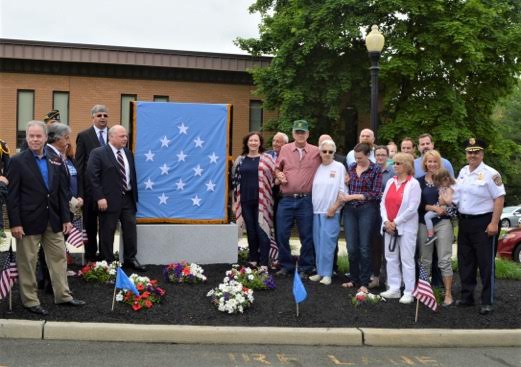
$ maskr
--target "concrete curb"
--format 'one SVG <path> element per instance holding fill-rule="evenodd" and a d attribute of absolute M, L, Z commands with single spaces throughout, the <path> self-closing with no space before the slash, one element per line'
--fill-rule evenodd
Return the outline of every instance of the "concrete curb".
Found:
<path fill-rule="evenodd" d="M 521 329 L 508 330 L 496 329 L 474 330 L 420 329 L 389 329 L 367 328 L 361 328 L 364 338 L 364 345 L 371 346 L 379 346 L 392 347 L 396 346 L 405 347 L 508 347 L 521 346 Z"/>
<path fill-rule="evenodd" d="M 46 322 L 44 330 L 43 338 L 47 340 L 55 339 L 78 340 L 150 342 L 165 343 L 210 344 L 255 344 L 322 345 L 362 346 L 362 333 L 356 328 L 307 328 L 245 327 L 221 327 L 178 325 L 144 325 L 122 324 L 83 323 L 69 322 Z"/>
<path fill-rule="evenodd" d="M 36 321 L 9 319 L 0 319 L 0 338 L 13 338 L 36 339 L 42 339 L 43 335 L 42 333 L 44 327 L 45 321 Z"/>
<path fill-rule="evenodd" d="M 16 338 L 54 340 L 111 341 L 198 344 L 263 344 L 296 345 L 361 346 L 410 347 L 521 347 L 521 329 L 459 330 L 435 329 L 393 329 L 371 328 L 300 328 L 201 326 L 179 325 L 148 325 L 68 322 L 58 322 L 0 319 L 0 338 Z"/>

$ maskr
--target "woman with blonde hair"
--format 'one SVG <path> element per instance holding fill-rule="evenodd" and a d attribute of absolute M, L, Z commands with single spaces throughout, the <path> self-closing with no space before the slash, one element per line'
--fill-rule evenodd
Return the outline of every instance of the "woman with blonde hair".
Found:
<path fill-rule="evenodd" d="M 418 233 L 420 246 L 421 263 L 425 271 L 430 275 L 433 259 L 433 254 L 437 255 L 437 265 L 440 270 L 445 292 L 444 300 L 442 306 L 447 307 L 453 305 L 452 290 L 453 273 L 451 261 L 454 238 L 453 228 L 450 215 L 447 210 L 447 206 L 439 205 L 440 191 L 435 182 L 435 178 L 442 168 L 442 162 L 441 155 L 435 150 L 429 150 L 424 155 L 422 165 L 426 174 L 418 179 L 421 190 L 421 199 L 419 209 L 419 229 Z M 432 219 L 433 229 L 433 241 L 428 240 L 429 235 L 427 223 L 425 217 L 428 212 L 435 212 L 437 216 Z M 444 169 L 445 177 L 449 173 Z"/>
<path fill-rule="evenodd" d="M 382 230 L 384 234 L 385 248 L 385 256 L 387 263 L 387 278 L 388 290 L 380 294 L 385 298 L 400 298 L 400 304 L 410 304 L 415 300 L 412 295 L 415 285 L 415 253 L 418 228 L 418 208 L 421 196 L 421 191 L 419 183 L 414 177 L 414 157 L 407 153 L 397 153 L 394 157 L 394 166 L 395 176 L 387 182 L 380 206 L 380 212 L 382 219 Z M 405 286 L 403 297 L 400 290 L 402 282 Z"/>

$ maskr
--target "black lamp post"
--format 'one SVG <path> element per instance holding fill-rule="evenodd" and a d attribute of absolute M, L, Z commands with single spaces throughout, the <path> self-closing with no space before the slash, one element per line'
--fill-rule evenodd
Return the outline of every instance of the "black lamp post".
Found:
<path fill-rule="evenodd" d="M 372 25 L 371 31 L 366 38 L 366 47 L 368 51 L 371 62 L 370 73 L 371 71 L 371 114 L 370 127 L 376 136 L 378 128 L 378 82 L 379 60 L 384 44 L 384 37 L 378 29 L 378 25 Z"/>

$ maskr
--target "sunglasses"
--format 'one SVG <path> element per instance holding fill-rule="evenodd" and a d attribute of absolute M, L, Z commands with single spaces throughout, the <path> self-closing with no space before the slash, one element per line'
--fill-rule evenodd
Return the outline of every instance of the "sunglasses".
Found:
<path fill-rule="evenodd" d="M 97 118 L 106 117 L 104 118 L 108 117 L 108 114 L 103 114 L 99 113 L 101 114 L 96 114 L 96 115 Z"/>
<path fill-rule="evenodd" d="M 326 150 L 324 150 L 320 151 L 324 154 L 332 154 L 336 153 L 334 151 Z"/>

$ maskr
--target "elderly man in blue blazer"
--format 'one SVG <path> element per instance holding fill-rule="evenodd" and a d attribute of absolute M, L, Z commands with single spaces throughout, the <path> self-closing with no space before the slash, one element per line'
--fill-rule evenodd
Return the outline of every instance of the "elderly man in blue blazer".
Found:
<path fill-rule="evenodd" d="M 73 298 L 69 289 L 66 272 L 67 266 L 64 237 L 72 228 L 67 197 L 68 186 L 66 180 L 65 169 L 61 160 L 54 159 L 47 155 L 44 148 L 47 138 L 45 124 L 41 121 L 31 121 L 27 124 L 26 135 L 28 149 L 12 157 L 8 165 L 7 176 L 9 181 L 7 203 L 11 232 L 17 243 L 17 264 L 19 276 L 20 292 L 23 306 L 31 312 L 46 316 L 49 312 L 42 307 L 38 298 L 36 276 L 36 266 L 39 243 L 43 248 L 48 266 L 56 305 L 83 306 L 85 302 Z"/>

